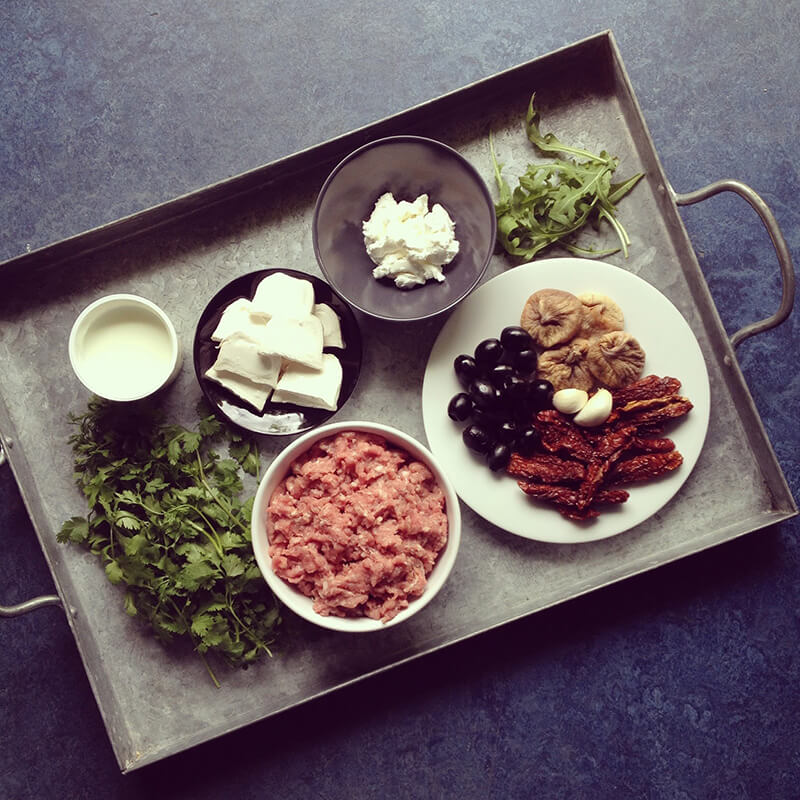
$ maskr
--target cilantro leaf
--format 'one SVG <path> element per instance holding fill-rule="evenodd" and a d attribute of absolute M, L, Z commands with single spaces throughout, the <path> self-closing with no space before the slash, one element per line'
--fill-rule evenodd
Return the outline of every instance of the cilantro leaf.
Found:
<path fill-rule="evenodd" d="M 206 656 L 219 657 L 233 666 L 245 666 L 270 653 L 281 621 L 278 607 L 257 566 L 250 545 L 250 517 L 254 497 L 240 498 L 243 486 L 241 472 L 258 475 L 260 460 L 255 442 L 227 429 L 214 415 L 204 414 L 194 431 L 165 422 L 160 409 L 145 402 L 121 407 L 93 397 L 84 415 L 69 415 L 75 431 L 69 439 L 73 449 L 75 481 L 89 504 L 87 516 L 66 519 L 57 535 L 58 542 L 82 545 L 99 558 L 109 581 L 126 587 L 121 602 L 126 613 L 150 625 L 153 634 L 164 643 L 187 637 L 203 660 L 214 683 L 219 684 Z M 230 458 L 222 458 L 214 447 L 226 436 Z"/>

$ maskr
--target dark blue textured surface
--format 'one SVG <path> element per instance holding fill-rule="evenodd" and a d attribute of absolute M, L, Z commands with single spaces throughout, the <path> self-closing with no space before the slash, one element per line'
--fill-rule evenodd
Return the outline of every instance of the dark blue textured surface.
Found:
<path fill-rule="evenodd" d="M 0 624 L 0 798 L 160 797 L 213 798 L 531 797 L 792 798 L 800 797 L 800 523 L 794 520 L 516 623 L 125 777 L 120 776 L 63 612 L 53 607 Z M 569 4 L 496 2 L 482 9 L 469 2 L 249 2 L 7 2 L 0 14 L 0 259 L 34 248 L 277 158 L 606 28 L 612 27 L 667 174 L 677 191 L 688 191 L 718 178 L 735 176 L 760 192 L 777 216 L 795 260 L 800 256 L 798 18 L 794 3 L 586 0 Z M 781 291 L 769 238 L 745 202 L 727 195 L 681 211 L 728 331 L 773 312 Z M 795 314 L 781 328 L 745 342 L 737 354 L 794 496 L 800 496 L 798 326 Z M 52 589 L 52 583 L 7 468 L 0 471 L 0 601 L 9 604 Z"/>

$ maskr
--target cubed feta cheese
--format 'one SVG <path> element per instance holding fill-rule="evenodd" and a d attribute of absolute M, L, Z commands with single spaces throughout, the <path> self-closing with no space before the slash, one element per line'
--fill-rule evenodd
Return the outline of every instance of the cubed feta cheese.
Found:
<path fill-rule="evenodd" d="M 259 349 L 262 354 L 301 364 L 312 369 L 320 369 L 322 365 L 323 347 L 323 335 L 322 324 L 319 319 L 310 314 L 300 320 L 279 316 L 272 317 L 266 325 L 264 336 L 258 342 Z"/>
<path fill-rule="evenodd" d="M 261 413 L 272 391 L 272 387 L 267 385 L 259 384 L 239 375 L 216 369 L 213 365 L 205 373 L 206 377 L 219 384 L 252 406 L 257 412 Z"/>
<path fill-rule="evenodd" d="M 332 354 L 323 354 L 322 367 L 316 371 L 296 364 L 288 365 L 280 379 L 271 399 L 276 403 L 291 403 L 308 407 L 326 409 L 332 411 L 336 410 L 343 377 L 342 367 L 337 357 Z"/>
<path fill-rule="evenodd" d="M 332 307 L 326 304 L 315 304 L 313 308 L 313 315 L 319 319 L 322 325 L 323 335 L 323 347 L 331 347 L 344 348 L 344 343 L 342 337 L 340 320 L 337 314 Z"/>
<path fill-rule="evenodd" d="M 314 302 L 314 290 L 312 285 L 309 281 L 277 272 L 264 277 L 259 283 L 252 300 L 252 311 L 264 319 L 270 319 L 275 316 L 302 318 L 311 314 Z"/>

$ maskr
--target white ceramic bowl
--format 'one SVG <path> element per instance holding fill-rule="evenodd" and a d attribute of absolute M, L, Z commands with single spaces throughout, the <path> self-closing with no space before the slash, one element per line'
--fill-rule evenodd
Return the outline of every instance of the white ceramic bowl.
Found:
<path fill-rule="evenodd" d="M 459 502 L 453 487 L 433 455 L 417 441 L 399 430 L 378 423 L 362 421 L 350 421 L 324 425 L 300 437 L 278 454 L 262 478 L 255 497 L 251 525 L 254 554 L 262 573 L 273 592 L 283 604 L 303 618 L 324 628 L 348 632 L 366 632 L 382 630 L 405 621 L 426 606 L 443 586 L 453 567 L 460 541 L 461 523 Z M 270 556 L 267 527 L 267 508 L 272 495 L 294 461 L 318 441 L 332 436 L 343 431 L 361 431 L 382 436 L 389 442 L 402 448 L 429 467 L 445 495 L 448 526 L 448 540 L 428 578 L 423 594 L 410 602 L 409 606 L 386 623 L 365 617 L 353 617 L 323 616 L 312 609 L 313 601 L 274 573 Z"/>
<path fill-rule="evenodd" d="M 97 299 L 82 311 L 73 324 L 68 345 L 70 362 L 77 377 L 88 390 L 107 400 L 123 402 L 139 400 L 149 396 L 169 384 L 179 373 L 182 358 L 181 347 L 173 324 L 161 308 L 146 298 L 129 294 L 113 294 Z"/>

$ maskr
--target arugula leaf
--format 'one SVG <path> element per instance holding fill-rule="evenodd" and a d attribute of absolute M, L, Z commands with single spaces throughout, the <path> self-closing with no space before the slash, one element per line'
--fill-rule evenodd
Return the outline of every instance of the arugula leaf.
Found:
<path fill-rule="evenodd" d="M 123 407 L 93 397 L 85 413 L 69 417 L 77 430 L 69 439 L 74 454 L 75 478 L 89 505 L 88 516 L 66 519 L 57 535 L 58 542 L 80 544 L 99 558 L 110 582 L 125 586 L 122 602 L 127 614 L 149 624 L 156 637 L 165 643 L 188 638 L 205 663 L 214 684 L 220 685 L 204 654 L 214 654 L 234 666 L 245 666 L 270 653 L 280 621 L 277 604 L 263 579 L 252 554 L 249 523 L 254 497 L 240 498 L 243 486 L 240 470 L 257 476 L 260 466 L 257 443 L 227 429 L 214 415 L 200 417 L 196 431 L 165 423 L 160 412 L 147 402 Z M 230 458 L 222 458 L 215 447 L 226 437 Z"/>
<path fill-rule="evenodd" d="M 589 151 L 565 145 L 558 140 L 552 132 L 542 136 L 538 126 L 540 115 L 538 111 L 534 106 L 535 92 L 531 96 L 526 115 L 526 133 L 529 139 L 540 151 L 545 152 L 571 154 L 577 157 L 604 164 L 609 164 L 608 156 L 604 153 L 599 156 L 594 154 Z"/>
<path fill-rule="evenodd" d="M 553 133 L 541 134 L 540 115 L 534 104 L 535 92 L 529 101 L 525 125 L 527 137 L 540 153 L 555 156 L 551 162 L 530 164 L 513 191 L 501 173 L 503 166 L 497 158 L 491 133 L 489 139 L 490 152 L 500 199 L 495 205 L 498 242 L 508 254 L 530 261 L 541 251 L 557 243 L 576 254 L 597 257 L 613 254 L 621 249 L 627 258 L 630 238 L 616 216 L 616 203 L 632 190 L 644 174 L 639 173 L 620 183 L 611 182 L 619 163 L 618 158 L 603 151 L 599 154 L 564 144 Z M 616 233 L 621 247 L 601 251 L 579 246 L 575 236 L 588 224 L 597 225 L 605 220 Z"/>

